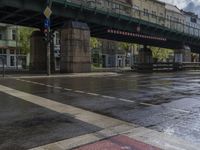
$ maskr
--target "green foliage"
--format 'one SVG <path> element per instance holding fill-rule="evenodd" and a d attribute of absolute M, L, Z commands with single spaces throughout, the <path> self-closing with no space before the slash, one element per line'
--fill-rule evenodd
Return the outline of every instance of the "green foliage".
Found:
<path fill-rule="evenodd" d="M 173 50 L 162 48 L 155 47 L 151 47 L 151 48 L 153 54 L 153 58 L 157 60 L 158 61 L 163 61 L 169 58 L 169 56 L 173 54 Z"/>
<path fill-rule="evenodd" d="M 126 52 L 130 50 L 130 48 L 132 45 L 133 44 L 123 42 L 122 41 L 119 45 L 121 49 L 125 50 Z"/>
<path fill-rule="evenodd" d="M 100 42 L 101 41 L 96 38 L 91 38 L 90 40 L 90 44 L 92 49 L 98 48 L 103 44 Z"/>
<path fill-rule="evenodd" d="M 31 35 L 34 30 L 33 28 L 21 27 L 20 27 L 18 31 L 19 33 L 19 43 L 20 49 L 22 53 L 26 54 L 30 52 L 30 39 Z"/>
<path fill-rule="evenodd" d="M 119 45 L 120 48 L 126 51 L 126 53 L 130 51 L 132 47 L 135 47 L 135 44 L 131 43 L 121 42 Z"/>

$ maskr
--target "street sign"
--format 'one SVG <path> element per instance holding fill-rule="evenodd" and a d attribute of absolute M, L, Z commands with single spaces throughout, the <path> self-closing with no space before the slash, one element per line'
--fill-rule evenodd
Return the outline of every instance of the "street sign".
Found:
<path fill-rule="evenodd" d="M 50 7 L 48 5 L 44 11 L 44 14 L 46 18 L 50 18 L 50 17 L 52 13 L 52 11 Z"/>
<path fill-rule="evenodd" d="M 44 22 L 44 28 L 48 29 L 49 28 L 51 24 L 49 19 L 45 19 Z"/>

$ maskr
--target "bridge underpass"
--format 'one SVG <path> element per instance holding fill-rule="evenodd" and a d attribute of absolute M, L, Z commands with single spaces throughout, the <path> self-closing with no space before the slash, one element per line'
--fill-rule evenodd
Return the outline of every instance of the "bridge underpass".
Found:
<path fill-rule="evenodd" d="M 63 61 L 61 62 L 61 67 L 63 62 L 63 72 L 85 72 L 89 71 L 90 58 L 89 53 L 89 47 L 88 43 L 90 36 L 87 37 L 83 35 L 89 35 L 89 32 L 93 38 L 94 37 L 118 41 L 142 44 L 143 45 L 155 46 L 159 47 L 175 49 L 182 49 L 185 45 L 191 48 L 192 52 L 199 53 L 200 43 L 200 38 L 193 36 L 184 33 L 169 29 L 165 27 L 126 15 L 110 12 L 99 9 L 96 7 L 90 7 L 82 0 L 80 4 L 75 2 L 79 0 L 72 2 L 68 2 L 64 0 L 52 0 L 52 8 L 53 14 L 51 18 L 51 28 L 55 30 L 60 29 L 62 34 L 61 41 L 61 48 Z M 30 27 L 34 27 L 43 30 L 43 23 L 45 18 L 43 12 L 47 5 L 45 0 L 0 0 L 0 22 L 5 23 Z M 35 50 L 38 49 L 38 51 L 35 58 L 33 58 L 36 64 L 42 64 L 41 60 L 45 65 L 45 58 L 41 59 L 40 51 L 44 51 L 44 45 L 42 46 L 36 46 Z M 77 45 L 72 48 L 73 42 L 75 43 L 77 35 L 73 34 L 78 27 L 80 30 L 76 32 L 81 32 L 83 28 L 88 33 L 82 32 L 82 38 L 79 33 L 79 48 L 77 48 Z M 82 70 L 78 69 L 69 69 L 70 64 L 78 67 L 74 68 L 84 68 L 83 65 L 87 64 L 87 68 Z M 42 42 L 42 36 L 38 40 L 38 35 L 35 41 L 31 44 L 35 45 Z M 72 59 L 66 62 L 66 56 L 70 56 Z M 34 65 L 36 66 L 32 67 L 44 69 L 45 67 Z M 83 22 L 78 24 L 70 21 L 76 21 Z M 69 35 L 75 38 L 66 39 Z M 83 26 L 87 26 L 90 28 L 88 30 Z M 67 32 L 70 30 L 74 30 L 74 32 Z M 71 41 L 73 41 L 67 44 L 64 43 Z M 67 50 L 71 49 L 71 53 Z M 77 26 L 81 25 L 80 28 Z M 74 64 L 79 64 L 78 66 Z M 77 59 L 75 58 L 80 57 Z"/>

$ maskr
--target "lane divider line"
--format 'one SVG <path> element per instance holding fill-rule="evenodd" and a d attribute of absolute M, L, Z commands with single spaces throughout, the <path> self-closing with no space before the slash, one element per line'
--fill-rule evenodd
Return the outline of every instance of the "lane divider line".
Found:
<path fill-rule="evenodd" d="M 19 79 L 15 79 L 18 81 L 30 83 L 34 84 L 48 87 L 67 91 L 72 91 L 76 93 L 82 94 L 86 94 L 92 96 L 100 97 L 112 100 L 116 100 L 124 102 L 132 103 L 136 103 L 135 101 L 121 98 L 111 96 L 103 95 L 100 94 L 87 92 L 79 90 L 75 90 L 67 88 L 59 87 L 54 87 L 53 85 L 45 84 L 44 84 L 37 82 L 27 80 Z M 174 108 L 168 108 L 170 109 L 178 112 L 185 113 L 189 114 L 191 112 L 186 110 Z M 142 102 L 137 104 L 147 106 L 151 107 L 156 106 L 158 106 L 153 104 Z"/>
<path fill-rule="evenodd" d="M 86 93 L 86 94 L 94 96 L 100 96 L 100 94 L 92 93 Z"/>
<path fill-rule="evenodd" d="M 77 93 L 85 94 L 85 92 L 83 91 L 77 90 L 73 91 Z"/>

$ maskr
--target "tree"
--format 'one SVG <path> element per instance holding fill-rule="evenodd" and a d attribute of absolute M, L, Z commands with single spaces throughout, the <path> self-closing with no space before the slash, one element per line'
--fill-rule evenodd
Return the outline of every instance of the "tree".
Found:
<path fill-rule="evenodd" d="M 92 49 L 98 48 L 103 44 L 100 42 L 101 41 L 96 38 L 91 38 L 90 40 L 90 44 Z"/>
<path fill-rule="evenodd" d="M 34 30 L 33 28 L 21 27 L 20 27 L 18 31 L 19 35 L 19 45 L 21 52 L 22 53 L 26 54 L 30 52 L 30 39 L 31 35 Z"/>
<path fill-rule="evenodd" d="M 163 61 L 169 58 L 169 57 L 173 52 L 173 50 L 163 48 L 155 47 L 151 47 L 152 52 L 153 56 L 153 58 L 157 61 Z"/>

